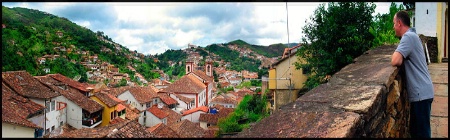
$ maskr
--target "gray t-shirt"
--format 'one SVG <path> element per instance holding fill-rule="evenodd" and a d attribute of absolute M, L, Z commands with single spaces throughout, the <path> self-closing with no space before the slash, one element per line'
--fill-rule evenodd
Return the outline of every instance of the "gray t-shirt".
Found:
<path fill-rule="evenodd" d="M 405 69 L 406 83 L 408 93 L 409 101 L 412 102 L 424 100 L 434 98 L 434 90 L 432 81 L 428 69 L 424 52 L 421 41 L 419 37 L 416 33 L 414 28 L 410 28 L 402 37 L 396 51 L 402 54 L 403 58 L 403 64 Z"/>

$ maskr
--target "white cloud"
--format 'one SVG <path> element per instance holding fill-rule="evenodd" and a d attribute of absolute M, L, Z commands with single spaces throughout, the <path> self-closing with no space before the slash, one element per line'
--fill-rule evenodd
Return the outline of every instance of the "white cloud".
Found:
<path fill-rule="evenodd" d="M 151 54 L 162 53 L 168 49 L 177 49 L 184 48 L 190 43 L 200 46 L 204 46 L 215 43 L 224 43 L 238 39 L 240 39 L 256 45 L 267 45 L 279 43 L 288 43 L 287 24 L 289 25 L 289 43 L 296 43 L 300 42 L 303 35 L 301 28 L 306 25 L 305 20 L 309 19 L 317 7 L 323 3 L 311 2 L 288 2 L 288 13 L 284 2 L 276 3 L 272 2 L 268 3 L 259 2 L 251 3 L 158 3 L 154 2 L 148 3 L 130 3 L 124 2 L 102 3 L 77 3 L 63 2 L 51 3 L 47 2 L 41 3 L 31 3 L 27 2 L 21 3 L 1 2 L 4 6 L 24 7 L 47 12 L 58 16 L 65 17 L 79 25 L 89 28 L 93 31 L 102 31 L 116 42 L 130 49 L 146 54 Z M 377 13 L 385 13 L 389 12 L 390 2 L 376 2 L 377 6 L 374 15 Z M 87 15 L 79 16 L 87 13 L 92 13 Z M 287 19 L 287 13 L 290 17 Z"/>

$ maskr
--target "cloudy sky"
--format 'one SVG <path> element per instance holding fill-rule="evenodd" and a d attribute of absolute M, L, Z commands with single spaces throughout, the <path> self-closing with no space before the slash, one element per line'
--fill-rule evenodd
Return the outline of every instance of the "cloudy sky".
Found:
<path fill-rule="evenodd" d="M 307 2 L 287 3 L 288 12 L 286 9 L 286 3 L 277 3 L 273 2 L 269 3 L 252 3 L 248 2 L 242 3 L 231 2 L 225 3 L 208 3 L 204 2 L 198 3 L 158 3 L 154 2 L 150 3 L 137 2 L 123 3 L 119 2 L 107 3 L 102 3 L 60 2 L 54 3 L 46 2 L 42 3 L 34 2 L 2 2 L 2 5 L 8 7 L 23 7 L 47 12 L 58 16 L 67 18 L 77 24 L 88 28 L 95 32 L 102 31 L 116 42 L 132 50 L 145 54 L 160 54 L 169 49 L 177 50 L 186 48 L 189 43 L 195 45 L 204 47 L 207 45 L 215 43 L 224 43 L 239 39 L 243 40 L 251 44 L 262 45 L 267 46 L 271 44 L 282 43 L 299 43 L 303 34 L 301 28 L 306 24 L 305 22 L 313 13 L 320 3 Z M 389 2 L 374 3 L 377 5 L 374 15 L 377 13 L 388 13 L 390 4 Z M 288 37 L 288 28 L 289 30 L 289 40 Z"/>

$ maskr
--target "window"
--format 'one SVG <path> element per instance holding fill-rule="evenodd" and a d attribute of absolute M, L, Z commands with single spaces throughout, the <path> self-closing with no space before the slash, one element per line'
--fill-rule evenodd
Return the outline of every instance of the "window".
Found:
<path fill-rule="evenodd" d="M 51 111 L 54 111 L 56 107 L 55 101 L 52 101 L 51 104 Z"/>
<path fill-rule="evenodd" d="M 50 102 L 46 102 L 45 105 L 46 109 L 45 107 L 45 111 L 46 113 L 50 111 Z"/>
<path fill-rule="evenodd" d="M 113 120 L 114 118 L 114 112 L 111 112 L 110 115 L 110 120 Z"/>

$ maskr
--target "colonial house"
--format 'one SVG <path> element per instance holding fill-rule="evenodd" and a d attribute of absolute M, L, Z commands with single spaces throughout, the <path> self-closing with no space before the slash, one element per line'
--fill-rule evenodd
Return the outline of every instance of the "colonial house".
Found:
<path fill-rule="evenodd" d="M 163 123 L 160 123 L 156 125 L 148 128 L 146 130 L 160 138 L 181 138 L 178 134 L 167 125 Z"/>
<path fill-rule="evenodd" d="M 220 105 L 215 105 L 215 106 L 210 108 L 210 112 L 202 114 L 201 113 L 199 118 L 200 126 L 200 127 L 204 129 L 207 129 L 211 127 L 217 126 L 218 122 L 219 119 L 222 118 L 227 117 L 230 113 L 234 111 L 234 109 L 232 108 L 226 108 Z"/>
<path fill-rule="evenodd" d="M 57 98 L 56 107 L 59 112 L 62 112 L 60 117 L 60 125 L 68 123 L 67 124 L 77 129 L 86 128 L 94 128 L 102 123 L 102 112 L 104 107 L 98 103 L 84 95 L 81 91 L 68 85 L 67 82 L 58 81 L 50 75 L 44 76 L 35 76 L 40 82 L 50 88 L 54 91 L 61 93 L 62 97 Z M 63 77 L 61 75 L 57 77 Z"/>
<path fill-rule="evenodd" d="M 448 2 L 415 2 L 415 7 L 412 9 L 408 9 L 414 13 L 411 17 L 411 27 L 415 27 L 417 34 L 422 34 L 428 37 L 436 37 L 437 39 L 438 54 L 437 59 L 440 63 L 442 60 L 447 61 L 448 57 L 448 15 L 447 11 L 448 7 Z"/>
<path fill-rule="evenodd" d="M 175 108 L 178 104 L 178 102 L 174 99 L 168 95 L 166 94 L 158 94 L 158 95 L 160 98 L 162 102 L 162 104 L 163 102 L 165 106 L 171 109 Z"/>
<path fill-rule="evenodd" d="M 306 81 L 308 72 L 307 70 L 300 69 L 296 69 L 294 63 L 304 63 L 304 61 L 300 61 L 296 54 L 296 49 L 301 46 L 296 46 L 291 49 L 288 49 L 288 55 L 283 58 L 277 62 L 271 65 L 269 72 L 269 89 L 274 95 L 274 103 L 273 107 L 276 109 L 281 106 L 296 100 L 298 98 L 298 94 L 305 84 L 302 84 Z"/>
<path fill-rule="evenodd" d="M 169 127 L 173 130 L 182 138 L 203 138 L 205 134 L 205 130 L 204 129 L 200 127 L 198 123 L 194 123 L 188 120 L 183 120 L 179 122 L 171 125 Z"/>
<path fill-rule="evenodd" d="M 18 138 L 16 137 L 24 138 L 36 138 L 42 136 L 43 127 L 39 126 L 39 123 L 34 123 L 31 119 L 36 117 L 40 119 L 40 116 L 44 116 L 44 106 L 38 104 L 20 95 L 8 87 L 6 83 L 2 82 L 2 138 Z"/>
<path fill-rule="evenodd" d="M 45 129 L 44 135 L 50 134 L 54 130 L 60 128 L 61 124 L 60 122 L 63 121 L 60 117 L 62 114 L 62 112 L 58 111 L 56 107 L 56 104 L 58 97 L 61 97 L 61 94 L 50 89 L 42 84 L 30 74 L 25 71 L 10 71 L 6 72 L 2 72 L 2 80 L 5 84 L 7 86 L 20 95 L 27 98 L 36 103 L 40 105 L 45 107 L 43 115 L 39 115 L 29 119 L 32 122 L 38 126 Z"/>
<path fill-rule="evenodd" d="M 168 95 L 178 103 L 175 104 L 177 104 L 174 111 L 178 112 L 179 113 L 184 110 L 187 110 L 193 107 L 194 105 L 195 107 L 195 99 L 193 98 L 184 97 L 184 96 L 173 93 L 169 93 Z M 166 94 L 164 93 L 157 93 L 160 94 Z"/>
<path fill-rule="evenodd" d="M 237 86 L 238 85 L 242 82 L 242 78 L 228 78 L 229 83 L 233 86 Z"/>
<path fill-rule="evenodd" d="M 220 95 L 218 96 L 213 99 L 212 100 L 208 106 L 211 107 L 218 105 L 221 105 L 227 108 L 236 108 L 236 107 L 238 103 L 235 99 L 232 99 L 232 98 L 225 95 Z"/>
<path fill-rule="evenodd" d="M 189 74 L 184 76 L 170 85 L 166 88 L 159 91 L 159 93 L 174 94 L 175 94 L 188 98 L 194 99 L 194 108 L 197 107 L 206 105 L 206 98 L 205 100 L 206 95 L 206 91 L 207 87 L 198 78 L 191 74 Z M 180 105 L 186 105 L 184 109 L 190 109 L 190 102 L 179 102 Z M 174 98 L 178 101 L 184 101 L 181 99 Z"/>
<path fill-rule="evenodd" d="M 186 119 L 192 122 L 196 123 L 200 122 L 199 121 L 200 114 L 208 113 L 209 108 L 205 106 L 199 106 L 201 107 L 194 108 L 183 112 L 182 117 L 183 115 L 182 120 Z"/>
<path fill-rule="evenodd" d="M 148 86 L 144 87 L 130 87 L 126 90 L 121 93 L 120 92 L 117 96 L 118 99 L 125 100 L 127 104 L 128 104 L 134 108 L 138 109 L 140 112 L 139 123 L 142 125 L 147 126 L 146 121 L 146 110 L 151 107 L 151 106 L 156 104 L 161 103 L 161 100 L 157 94 L 157 93 L 154 88 L 150 87 L 151 86 Z"/>
<path fill-rule="evenodd" d="M 146 113 L 145 123 L 146 121 L 145 126 L 147 127 L 151 127 L 156 125 L 160 123 L 167 124 L 168 114 L 169 116 L 169 114 L 163 111 L 162 112 L 163 105 L 159 104 L 160 105 L 155 104 L 146 110 L 145 115 Z"/>
<path fill-rule="evenodd" d="M 104 92 L 100 92 L 96 93 L 92 96 L 90 98 L 95 101 L 102 105 L 104 108 L 102 114 L 102 120 L 103 120 L 100 126 L 104 126 L 109 125 L 112 120 L 118 117 L 121 117 L 122 119 L 126 119 L 125 118 L 126 113 L 125 106 L 120 103 L 123 102 L 123 101 L 117 98 L 112 95 L 108 94 Z"/>

